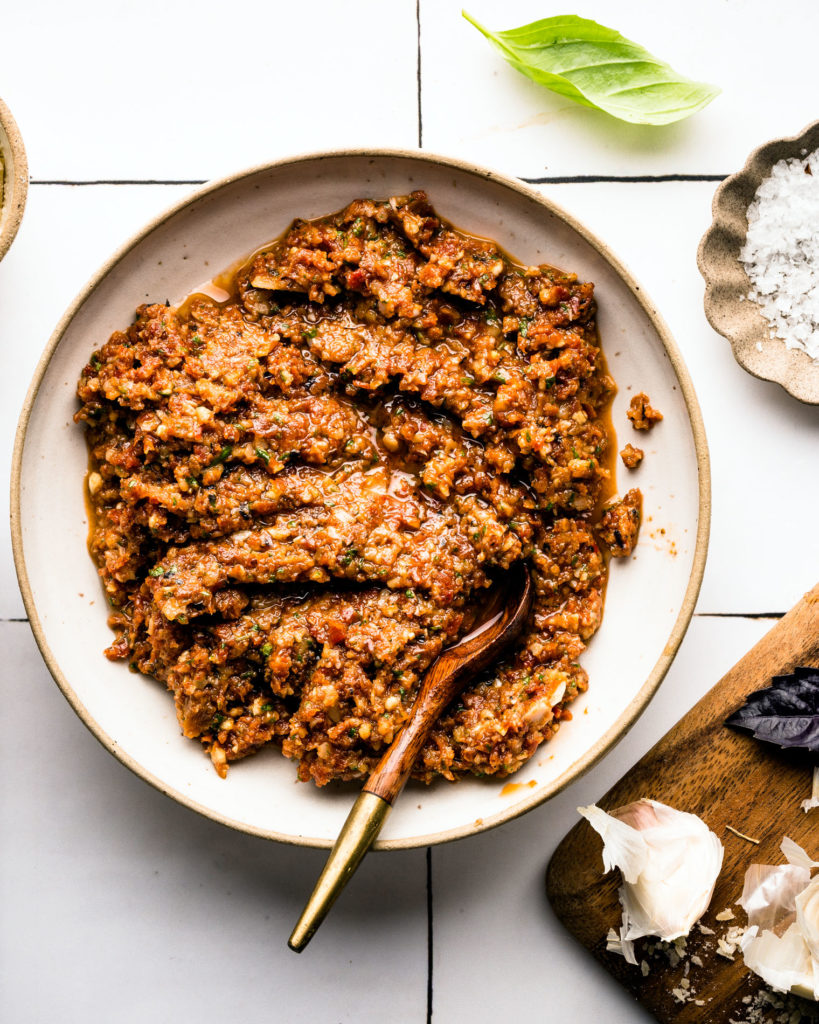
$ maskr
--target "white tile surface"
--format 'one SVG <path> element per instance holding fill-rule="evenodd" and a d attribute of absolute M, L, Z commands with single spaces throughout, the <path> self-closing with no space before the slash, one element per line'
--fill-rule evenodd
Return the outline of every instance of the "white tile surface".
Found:
<path fill-rule="evenodd" d="M 286 939 L 324 863 L 322 852 L 277 845 L 241 835 L 191 813 L 144 784 L 113 759 L 83 727 L 46 673 L 26 623 L 0 623 L 0 645 L 4 651 L 3 706 L 16 708 L 14 728 L 7 718 L 0 754 L 2 837 L 0 841 L 0 972 L 4 1019 L 15 1024 L 84 1024 L 108 1021 L 124 1024 L 186 1022 L 195 1020 L 360 1022 L 368 993 L 389 994 L 393 1021 L 423 1021 L 426 1006 L 427 952 L 426 867 L 424 850 L 370 856 L 305 954 L 298 956 L 285 947 Z"/>
<path fill-rule="evenodd" d="M 528 177 L 567 175 L 635 175 L 681 173 L 729 173 L 740 168 L 749 150 L 770 138 L 797 133 L 816 116 L 814 69 L 816 6 L 800 0 L 781 0 L 774 11 L 762 0 L 691 0 L 679 9 L 651 0 L 587 0 L 581 7 L 545 5 L 539 0 L 520 0 L 500 6 L 493 0 L 469 0 L 465 8 L 489 30 L 506 30 L 551 15 L 575 12 L 619 31 L 687 77 L 717 85 L 724 91 L 707 108 L 685 121 L 663 127 L 625 125 L 604 114 L 552 94 L 511 68 L 492 45 L 461 17 L 462 0 L 423 0 L 421 7 L 424 146 Z M 767 74 L 768 65 L 779 70 Z"/>
<path fill-rule="evenodd" d="M 435 1022 L 449 1024 L 467 1019 L 473 1024 L 494 1024 L 497 1020 L 590 1021 L 606 1020 L 607 1024 L 633 1024 L 654 1020 L 567 933 L 554 915 L 545 896 L 545 870 L 554 849 L 578 819 L 576 808 L 597 800 L 772 626 L 771 620 L 696 618 L 657 698 L 629 734 L 602 763 L 547 804 L 497 830 L 464 842 L 432 849 L 432 881 L 434 904 L 433 1002 Z"/>
<path fill-rule="evenodd" d="M 138 4 L 113 4 L 100 0 L 79 0 L 71 4 L 37 1 L 4 9 L 2 92 L 24 135 L 34 179 L 205 179 L 296 152 L 371 144 L 413 147 L 417 141 L 417 30 L 415 0 L 391 0 L 388 11 L 379 0 L 312 0 L 308 3 L 251 3 L 235 9 L 213 0 L 202 0 L 194 6 L 181 0 L 145 0 Z"/>

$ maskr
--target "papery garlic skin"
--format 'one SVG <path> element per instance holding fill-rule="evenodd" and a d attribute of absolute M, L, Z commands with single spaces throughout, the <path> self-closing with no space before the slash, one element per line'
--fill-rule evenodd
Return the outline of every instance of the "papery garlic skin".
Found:
<path fill-rule="evenodd" d="M 809 884 L 796 898 L 796 923 L 798 927 L 814 961 L 819 965 L 819 877 Z"/>
<path fill-rule="evenodd" d="M 796 865 L 772 865 L 752 864 L 746 871 L 742 895 L 737 902 L 747 913 L 749 925 L 757 927 L 760 932 L 772 929 L 786 916 L 795 912 L 796 898 L 810 881 L 810 872 L 807 868 Z"/>
<path fill-rule="evenodd" d="M 819 866 L 797 843 L 785 836 L 780 847 L 789 864 L 776 866 L 752 864 L 746 872 L 742 897 L 739 901 L 748 915 L 750 927 L 741 941 L 745 964 L 773 988 L 784 993 L 790 992 L 805 998 L 819 1001 L 819 875 L 811 881 L 811 871 Z"/>
<path fill-rule="evenodd" d="M 780 845 L 780 849 L 789 864 L 802 867 L 810 871 L 815 868 L 819 868 L 819 861 L 812 860 L 805 850 L 786 835 L 783 839 Z"/>
<path fill-rule="evenodd" d="M 759 931 L 755 926 L 744 935 L 741 943 L 744 961 L 747 967 L 762 978 L 771 988 L 783 993 L 791 993 L 809 999 L 819 999 L 819 973 L 798 927 L 794 922 L 780 937 L 772 930 Z"/>
<path fill-rule="evenodd" d="M 709 906 L 723 859 L 722 843 L 699 817 L 651 800 L 641 800 L 607 813 L 594 805 L 578 809 L 604 841 L 603 857 L 605 869 L 620 868 L 624 881 L 619 891 L 623 912 L 623 924 L 620 934 L 626 958 L 635 963 L 628 942 L 651 934 L 669 942 L 686 935 Z"/>
<path fill-rule="evenodd" d="M 578 808 L 578 812 L 587 819 L 603 840 L 603 855 L 604 871 L 608 872 L 616 867 L 620 869 L 626 883 L 635 883 L 645 867 L 649 854 L 649 849 L 645 837 L 632 825 L 622 821 L 617 816 L 617 810 L 611 815 L 595 805 Z"/>
<path fill-rule="evenodd" d="M 819 766 L 815 766 L 813 770 L 812 792 L 811 797 L 803 801 L 800 806 L 805 813 L 817 808 L 819 808 Z"/>

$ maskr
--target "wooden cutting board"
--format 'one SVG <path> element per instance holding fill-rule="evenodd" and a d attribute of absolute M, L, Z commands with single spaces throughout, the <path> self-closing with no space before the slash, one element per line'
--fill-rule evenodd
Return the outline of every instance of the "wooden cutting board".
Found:
<path fill-rule="evenodd" d="M 778 845 L 787 834 L 819 860 L 819 809 L 806 814 L 799 805 L 811 792 L 810 760 L 788 754 L 723 725 L 725 719 L 752 691 L 768 686 L 773 675 L 788 673 L 797 665 L 819 666 L 819 588 L 818 584 L 652 749 L 597 803 L 606 811 L 646 796 L 700 816 L 723 842 L 726 855 L 711 904 L 701 923 L 716 933 L 708 936 L 695 926 L 688 939 L 686 957 L 673 967 L 667 952 L 646 950 L 647 939 L 637 941 L 637 959 L 645 958 L 649 974 L 606 950 L 606 933 L 619 927 L 621 915 L 617 889 L 621 879 L 618 870 L 603 876 L 601 840 L 584 819 L 580 821 L 557 847 L 547 872 L 547 894 L 558 917 L 579 942 L 662 1023 L 668 1022 L 718 1024 L 748 1021 L 751 1003 L 757 1002 L 762 983 L 745 968 L 739 949 L 733 962 L 717 954 L 717 939 L 725 937 L 729 927 L 747 924 L 743 910 L 734 904 L 741 894 L 745 872 L 750 863 L 785 863 Z M 686 974 L 694 996 L 683 1004 L 672 994 Z M 729 832 L 727 825 L 761 841 L 757 846 Z M 715 916 L 727 908 L 734 910 L 735 921 L 717 921 Z M 691 961 L 692 954 L 702 960 L 702 967 Z"/>

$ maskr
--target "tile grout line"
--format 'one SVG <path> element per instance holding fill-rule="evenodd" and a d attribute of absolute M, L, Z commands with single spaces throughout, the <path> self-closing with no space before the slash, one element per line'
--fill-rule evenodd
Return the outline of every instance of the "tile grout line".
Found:
<path fill-rule="evenodd" d="M 619 183 L 627 184 L 640 183 L 663 183 L 678 182 L 687 183 L 724 181 L 727 176 L 722 174 L 669 174 L 636 176 L 574 175 L 538 177 L 517 176 L 519 180 L 529 184 L 574 184 Z M 32 179 L 28 182 L 32 186 L 57 186 L 76 187 L 109 185 L 114 186 L 197 186 L 206 184 L 211 179 L 89 179 L 85 180 L 39 179 Z M 423 137 L 421 83 L 420 19 L 418 26 L 418 56 L 417 73 L 418 91 L 417 110 L 418 132 L 418 147 L 422 147 Z"/>
<path fill-rule="evenodd" d="M 433 907 L 432 884 L 432 847 L 426 847 L 426 885 L 427 907 L 427 978 L 426 1001 L 426 1024 L 431 1024 L 433 1015 Z"/>
<path fill-rule="evenodd" d="M 566 175 L 562 176 L 528 177 L 520 176 L 520 180 L 530 184 L 617 183 L 656 183 L 679 182 L 722 182 L 729 176 L 725 174 L 679 174 L 673 173 L 656 175 Z"/>
<path fill-rule="evenodd" d="M 110 179 L 76 180 L 46 179 L 32 179 L 28 183 L 33 186 L 88 186 L 111 185 L 158 185 L 162 186 L 177 185 L 202 185 L 207 183 L 208 179 Z"/>
<path fill-rule="evenodd" d="M 742 618 L 754 620 L 778 620 L 783 618 L 786 613 L 782 612 L 768 611 L 770 612 L 750 612 L 746 613 L 738 612 L 695 612 L 693 617 L 702 618 Z"/>
<path fill-rule="evenodd" d="M 423 140 L 422 109 L 421 67 L 421 25 L 420 0 L 416 0 L 417 49 L 417 67 L 416 71 L 417 91 L 417 100 L 418 148 L 422 148 Z"/>

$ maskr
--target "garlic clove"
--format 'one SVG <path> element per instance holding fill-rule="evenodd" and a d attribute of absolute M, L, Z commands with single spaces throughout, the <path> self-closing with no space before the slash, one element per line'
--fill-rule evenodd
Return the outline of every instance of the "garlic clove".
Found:
<path fill-rule="evenodd" d="M 594 805 L 578 809 L 604 841 L 603 857 L 605 870 L 620 867 L 624 882 L 619 891 L 624 914 L 620 937 L 622 944 L 647 935 L 656 935 L 668 942 L 685 935 L 708 907 L 723 858 L 722 844 L 699 817 L 651 800 L 641 800 L 607 813 Z"/>
<path fill-rule="evenodd" d="M 771 986 L 781 992 L 790 992 L 808 999 L 819 1000 L 819 875 L 811 881 L 811 871 L 819 866 L 797 843 L 785 836 L 780 847 L 789 864 L 776 866 L 753 864 L 747 869 L 742 897 L 739 901 L 748 915 L 750 927 L 742 940 L 743 955 L 747 966 Z"/>

